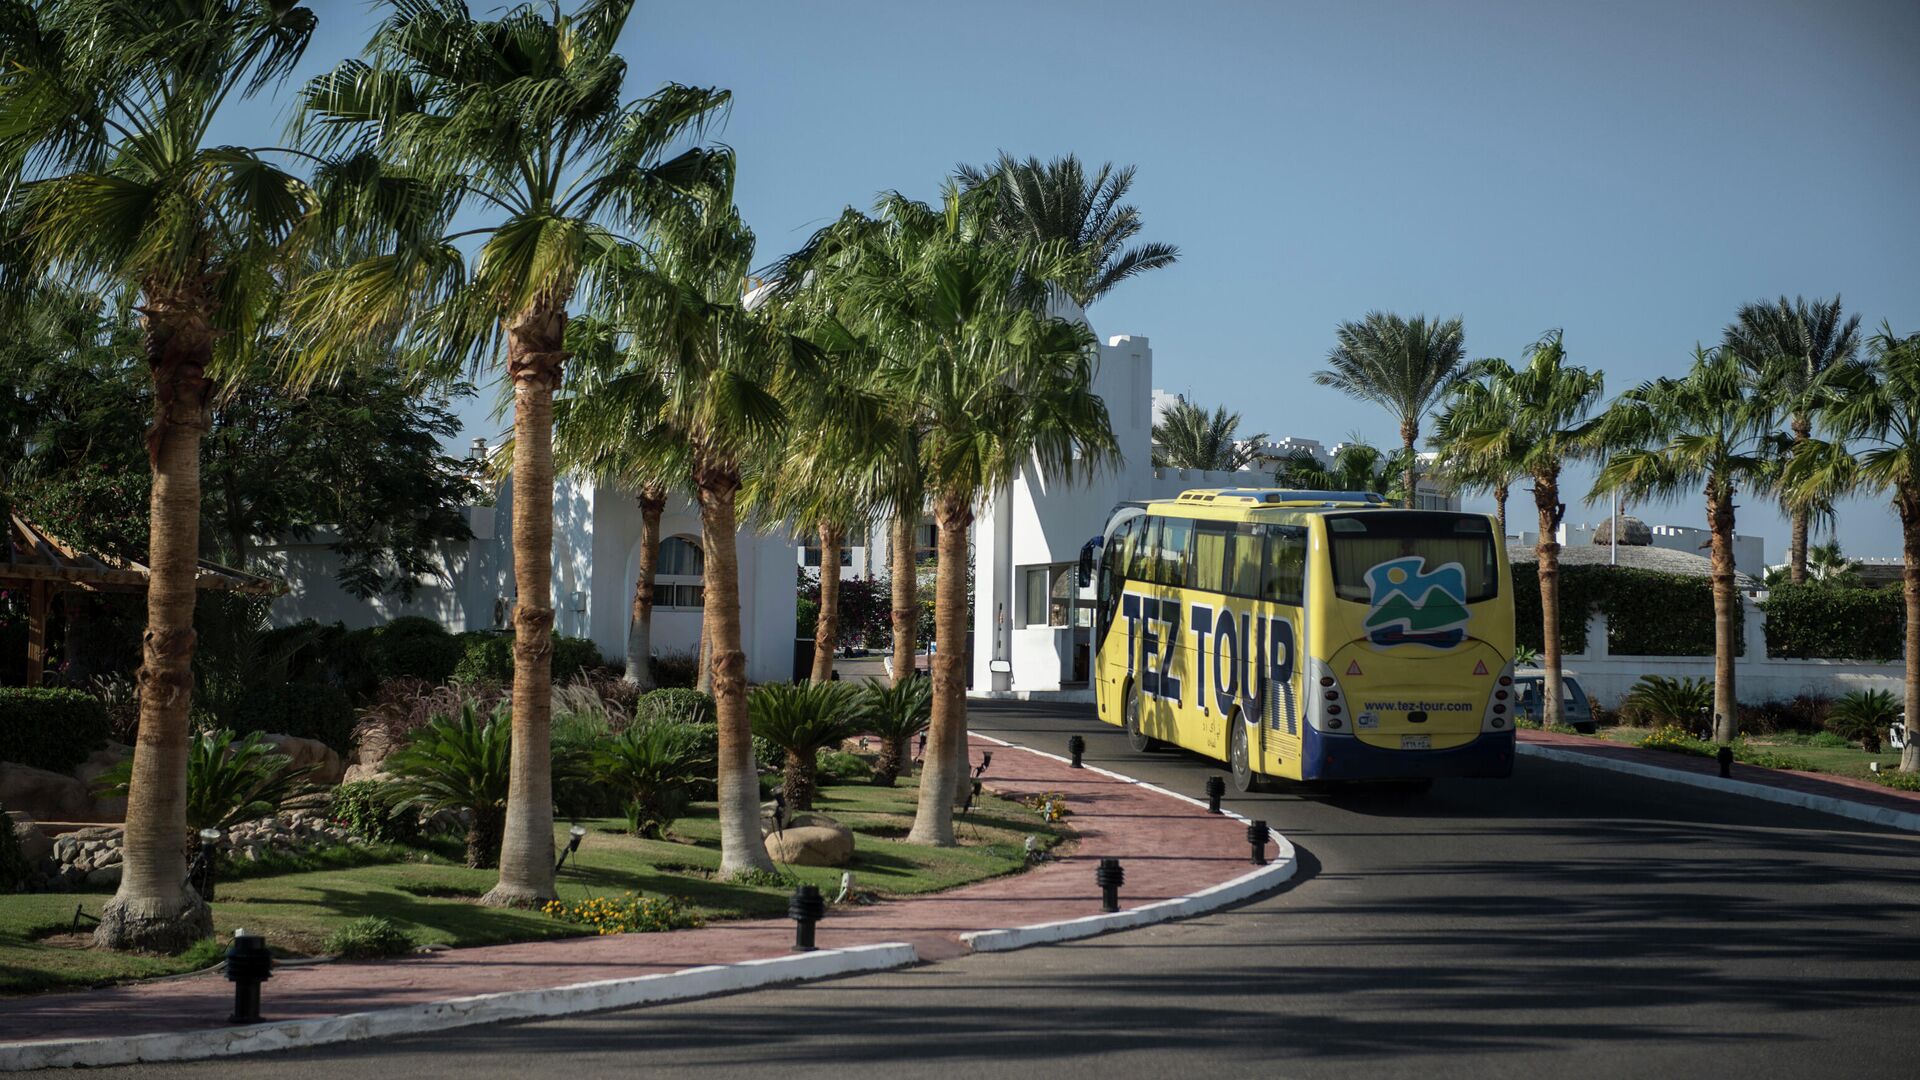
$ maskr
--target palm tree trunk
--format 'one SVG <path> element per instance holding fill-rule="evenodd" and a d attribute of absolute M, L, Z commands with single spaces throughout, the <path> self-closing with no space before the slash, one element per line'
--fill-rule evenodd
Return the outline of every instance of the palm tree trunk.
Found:
<path fill-rule="evenodd" d="M 883 737 L 875 767 L 874 780 L 878 786 L 893 787 L 900 773 L 904 762 L 908 760 L 907 737 Z"/>
<path fill-rule="evenodd" d="M 890 553 L 891 577 L 893 648 L 892 675 L 895 684 L 915 674 L 916 633 L 919 615 L 914 544 L 918 510 L 903 508 L 893 523 L 893 535 Z"/>
<path fill-rule="evenodd" d="M 1905 702 L 1906 744 L 1901 754 L 1900 771 L 1911 773 L 1920 772 L 1920 484 L 1910 483 L 1898 490 L 1897 504 L 1902 525 L 1904 563 L 1903 582 L 1905 609 Z"/>
<path fill-rule="evenodd" d="M 1507 519 L 1507 504 L 1509 496 L 1509 485 L 1504 481 L 1495 485 L 1494 494 L 1496 501 L 1496 521 L 1503 537 L 1506 533 Z"/>
<path fill-rule="evenodd" d="M 1709 503 L 1711 572 L 1715 615 L 1715 670 L 1713 739 L 1719 745 L 1730 746 L 1737 732 L 1737 695 L 1735 681 L 1735 651 L 1739 642 L 1741 618 L 1740 600 L 1736 590 L 1733 545 L 1735 517 L 1731 486 L 1711 482 L 1707 490 Z"/>
<path fill-rule="evenodd" d="M 1557 532 L 1563 513 L 1557 490 L 1558 470 L 1544 470 L 1534 476 L 1534 490 L 1539 522 L 1539 540 L 1536 550 L 1543 623 L 1542 666 L 1544 673 L 1543 686 L 1542 725 L 1548 727 L 1564 723 L 1558 582 L 1560 546 L 1557 541 Z"/>
<path fill-rule="evenodd" d="M 638 572 L 631 612 L 624 679 L 643 693 L 653 690 L 656 685 L 651 666 L 651 618 L 655 602 L 655 589 L 661 540 L 660 527 L 666 499 L 664 488 L 649 486 L 637 497 L 642 519 Z"/>
<path fill-rule="evenodd" d="M 970 500 L 963 495 L 943 495 L 937 506 L 938 568 L 935 603 L 936 649 L 932 662 L 933 698 L 927 752 L 922 770 L 916 819 L 907 841 L 946 847 L 954 844 L 952 820 L 954 794 L 966 780 L 965 625 L 966 621 L 967 533 L 973 514 Z"/>
<path fill-rule="evenodd" d="M 514 423 L 512 535 L 517 602 L 514 615 L 511 772 L 497 884 L 481 901 L 492 906 L 537 906 L 554 898 L 554 844 L 550 733 L 553 609 L 552 605 L 553 461 L 553 397 L 561 380 L 566 353 L 562 350 L 567 319 L 563 305 L 541 301 L 518 313 L 508 324 L 508 372 L 514 388 Z"/>
<path fill-rule="evenodd" d="M 1805 583 L 1807 575 L 1810 509 L 1805 506 L 1789 506 L 1790 526 L 1790 546 L 1789 565 L 1790 581 L 1795 584 Z M 1798 455 L 1811 433 L 1811 422 L 1806 416 L 1796 415 L 1791 420 L 1793 439 L 1792 455 Z"/>
<path fill-rule="evenodd" d="M 704 467 L 695 476 L 701 515 L 705 565 L 703 626 L 709 660 L 704 666 L 711 679 L 718 729 L 717 789 L 722 851 L 719 875 L 722 880 L 751 869 L 771 870 L 773 865 L 767 853 L 760 830 L 759 785 L 752 751 L 739 599 L 735 499 L 741 482 L 737 469 Z"/>
<path fill-rule="evenodd" d="M 699 641 L 696 653 L 696 689 L 703 693 L 711 695 L 713 693 L 712 640 L 703 604 L 703 610 Z"/>
<path fill-rule="evenodd" d="M 205 301 L 196 290 L 166 291 L 150 287 L 145 292 L 145 348 L 155 388 L 155 415 L 147 438 L 152 477 L 147 624 L 143 639 L 143 663 L 139 673 L 140 717 L 126 810 L 121 884 L 104 907 L 92 941 L 98 947 L 176 952 L 213 933 L 209 906 L 187 885 L 185 856 L 188 739 L 201 504 L 200 446 L 211 424 L 209 382 L 204 375 L 213 340 Z"/>
<path fill-rule="evenodd" d="M 812 682 L 826 682 L 832 679 L 839 628 L 839 606 L 841 587 L 839 568 L 844 531 L 833 524 L 822 522 L 819 527 L 821 557 L 819 610 L 817 614 L 814 657 L 811 675 Z"/>
<path fill-rule="evenodd" d="M 792 750 L 787 750 L 783 770 L 783 790 L 789 809 L 794 812 L 810 811 L 813 807 L 816 785 L 817 752 L 803 755 Z"/>
<path fill-rule="evenodd" d="M 1410 419 L 1403 422 L 1401 428 L 1404 449 L 1407 455 L 1404 479 L 1404 494 L 1403 505 L 1407 508 L 1414 508 L 1416 504 L 1415 487 L 1416 483 L 1417 461 L 1415 450 L 1418 434 L 1417 423 Z"/>

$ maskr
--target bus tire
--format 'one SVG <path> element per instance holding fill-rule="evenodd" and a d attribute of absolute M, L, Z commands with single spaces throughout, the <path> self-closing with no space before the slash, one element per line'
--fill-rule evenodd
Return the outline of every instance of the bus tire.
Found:
<path fill-rule="evenodd" d="M 1123 706 L 1123 726 L 1129 746 L 1133 751 L 1143 753 L 1158 749 L 1163 745 L 1160 740 L 1147 736 L 1140 728 L 1141 696 L 1137 684 L 1129 684 Z"/>
<path fill-rule="evenodd" d="M 1228 762 L 1235 790 L 1244 794 L 1258 791 L 1261 787 L 1261 775 L 1252 768 L 1248 742 L 1247 725 L 1237 713 L 1229 717 L 1230 730 Z"/>

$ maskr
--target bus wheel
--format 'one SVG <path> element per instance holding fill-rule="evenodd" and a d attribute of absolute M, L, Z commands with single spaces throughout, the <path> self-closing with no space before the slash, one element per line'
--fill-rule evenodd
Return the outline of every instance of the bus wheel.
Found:
<path fill-rule="evenodd" d="M 1249 793 L 1258 790 L 1260 777 L 1252 768 L 1248 746 L 1247 725 L 1237 714 L 1228 718 L 1231 725 L 1229 760 L 1235 790 L 1242 793 Z"/>
<path fill-rule="evenodd" d="M 1147 752 L 1157 749 L 1162 745 L 1160 741 L 1144 734 L 1140 725 L 1141 697 L 1137 684 L 1128 686 L 1123 715 L 1125 732 L 1130 748 L 1136 752 Z"/>

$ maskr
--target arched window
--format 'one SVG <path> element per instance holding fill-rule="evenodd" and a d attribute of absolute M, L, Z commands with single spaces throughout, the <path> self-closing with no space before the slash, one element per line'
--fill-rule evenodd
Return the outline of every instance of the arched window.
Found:
<path fill-rule="evenodd" d="M 661 542 L 655 589 L 657 607 L 675 609 L 698 610 L 702 608 L 704 596 L 704 553 L 698 542 L 690 538 L 676 536 L 667 538 Z"/>

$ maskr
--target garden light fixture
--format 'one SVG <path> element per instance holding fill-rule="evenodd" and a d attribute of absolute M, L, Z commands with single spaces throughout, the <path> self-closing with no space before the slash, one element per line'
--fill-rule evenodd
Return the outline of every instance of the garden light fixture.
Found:
<path fill-rule="evenodd" d="M 1251 862 L 1255 865 L 1266 865 L 1268 861 L 1266 855 L 1266 846 L 1271 836 L 1270 830 L 1265 820 L 1255 820 L 1247 827 L 1246 836 L 1251 848 Z"/>
<path fill-rule="evenodd" d="M 807 884 L 797 887 L 791 899 L 788 911 L 789 918 L 796 922 L 794 952 L 816 951 L 815 930 L 817 922 L 825 916 L 826 904 L 817 886 Z"/>
<path fill-rule="evenodd" d="M 249 933 L 243 929 L 236 929 L 232 944 L 226 955 L 225 977 L 235 984 L 234 1008 L 228 1022 L 235 1024 L 254 1024 L 263 1021 L 260 1010 L 261 984 L 270 977 L 273 960 L 262 935 Z"/>
<path fill-rule="evenodd" d="M 1221 814 L 1221 801 L 1225 793 L 1225 783 L 1222 777 L 1215 775 L 1207 777 L 1205 788 L 1208 799 L 1208 812 L 1214 814 Z"/>
<path fill-rule="evenodd" d="M 1096 884 L 1100 887 L 1102 896 L 1101 904 L 1103 912 L 1113 913 L 1119 911 L 1118 889 L 1124 882 L 1124 871 L 1119 860 L 1109 857 L 1101 859 L 1096 869 Z"/>
<path fill-rule="evenodd" d="M 1086 746 L 1084 738 L 1078 734 L 1069 738 L 1067 745 L 1071 759 L 1070 767 L 1077 769 L 1083 768 L 1082 759 Z"/>
<path fill-rule="evenodd" d="M 577 851 L 586 833 L 586 828 L 576 824 L 569 828 L 569 841 L 562 851 L 555 865 L 555 874 L 559 872 L 569 856 Z"/>
<path fill-rule="evenodd" d="M 209 827 L 198 830 L 199 847 L 189 868 L 189 883 L 202 899 L 210 903 L 215 899 L 216 857 L 216 846 L 222 836 L 221 829 Z"/>

